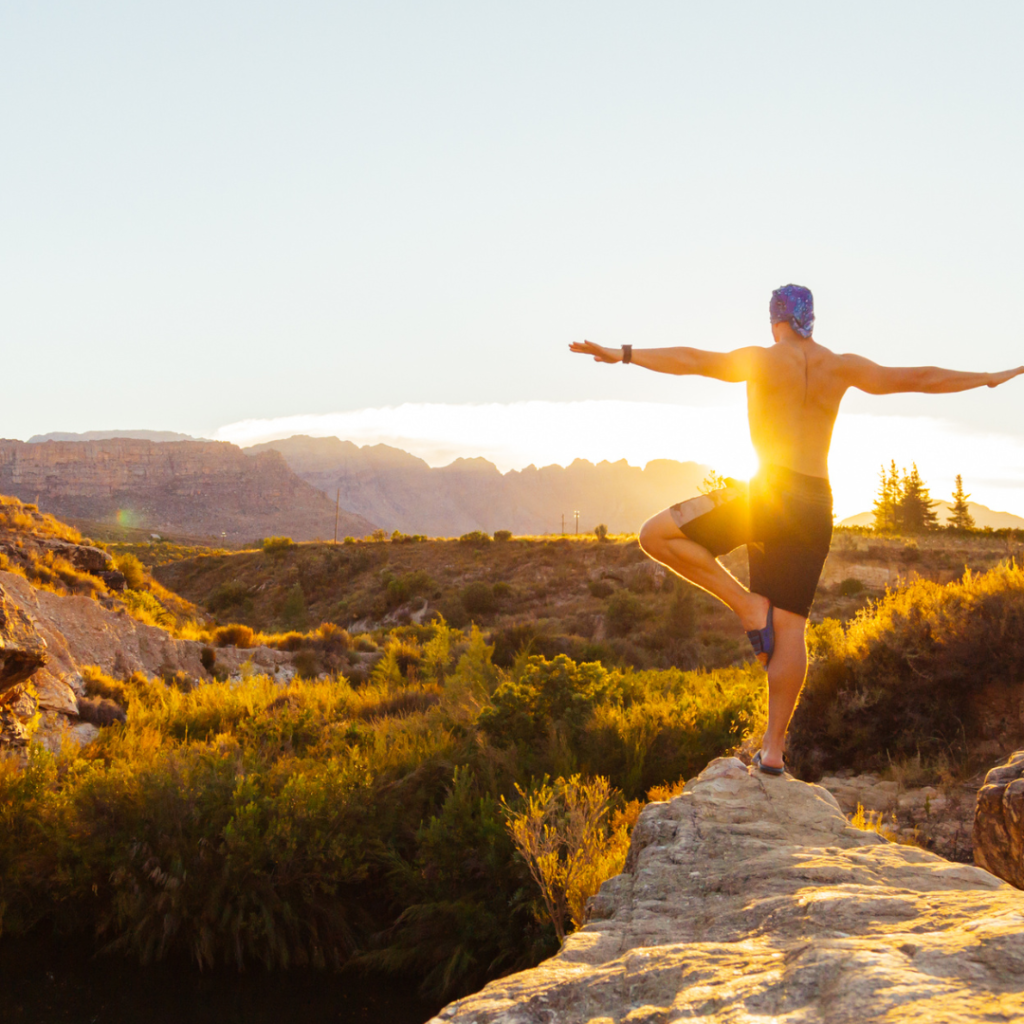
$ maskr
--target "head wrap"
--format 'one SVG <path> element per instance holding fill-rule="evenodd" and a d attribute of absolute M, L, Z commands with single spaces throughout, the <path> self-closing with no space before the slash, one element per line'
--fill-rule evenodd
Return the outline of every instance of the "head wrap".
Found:
<path fill-rule="evenodd" d="M 810 290 L 802 286 L 788 284 L 773 291 L 769 307 L 771 323 L 788 322 L 801 337 L 806 338 L 811 336 L 815 319 L 813 307 L 813 297 Z"/>

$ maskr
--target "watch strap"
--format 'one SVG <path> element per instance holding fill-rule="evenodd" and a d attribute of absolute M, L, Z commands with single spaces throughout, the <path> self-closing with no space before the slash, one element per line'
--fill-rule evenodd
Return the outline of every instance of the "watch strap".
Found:
<path fill-rule="evenodd" d="M 622 347 L 622 361 L 625 365 L 631 363 L 632 359 L 632 345 L 624 344 Z"/>

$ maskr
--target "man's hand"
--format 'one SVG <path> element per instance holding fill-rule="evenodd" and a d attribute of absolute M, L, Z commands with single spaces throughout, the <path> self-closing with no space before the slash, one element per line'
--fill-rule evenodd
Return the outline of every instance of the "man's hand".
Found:
<path fill-rule="evenodd" d="M 991 379 L 988 383 L 988 387 L 992 388 L 1013 378 L 1024 373 L 1024 367 L 1020 367 L 1013 369 L 991 374 L 989 375 Z"/>
<path fill-rule="evenodd" d="M 622 350 L 605 348 L 594 343 L 585 340 L 581 342 L 574 342 L 569 345 L 570 351 L 575 353 L 592 355 L 595 361 L 607 363 L 617 363 L 622 361 Z"/>

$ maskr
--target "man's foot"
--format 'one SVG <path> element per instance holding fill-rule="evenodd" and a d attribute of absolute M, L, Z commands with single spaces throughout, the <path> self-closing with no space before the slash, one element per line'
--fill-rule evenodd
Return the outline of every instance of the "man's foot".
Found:
<path fill-rule="evenodd" d="M 762 752 L 759 750 L 754 756 L 752 760 L 753 766 L 763 773 L 774 776 L 780 776 L 785 774 L 786 770 L 784 762 L 779 766 L 765 764 L 762 759 Z"/>
<path fill-rule="evenodd" d="M 755 654 L 762 665 L 767 668 L 775 647 L 775 633 L 773 619 L 773 606 L 767 598 L 762 598 L 767 605 L 764 618 L 765 624 L 762 628 L 756 626 L 748 629 L 745 622 L 746 634 L 751 643 Z"/>

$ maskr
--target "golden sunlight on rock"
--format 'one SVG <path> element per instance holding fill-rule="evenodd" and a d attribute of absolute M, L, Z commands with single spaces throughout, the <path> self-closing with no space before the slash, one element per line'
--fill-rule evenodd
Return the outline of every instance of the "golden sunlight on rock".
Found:
<path fill-rule="evenodd" d="M 774 780 L 752 772 L 734 757 L 717 759 L 673 801 L 648 805 L 635 830 L 625 872 L 607 882 L 592 902 L 590 923 L 568 939 L 560 953 L 536 968 L 490 983 L 479 994 L 446 1006 L 431 1024 L 524 1024 L 545 1019 L 566 1024 L 660 1024 L 697 1017 L 720 1022 L 960 1021 L 1016 1020 L 1024 1014 L 1024 895 L 980 868 L 954 864 L 924 850 L 890 843 L 876 834 L 852 828 L 827 790 L 786 777 Z"/>

